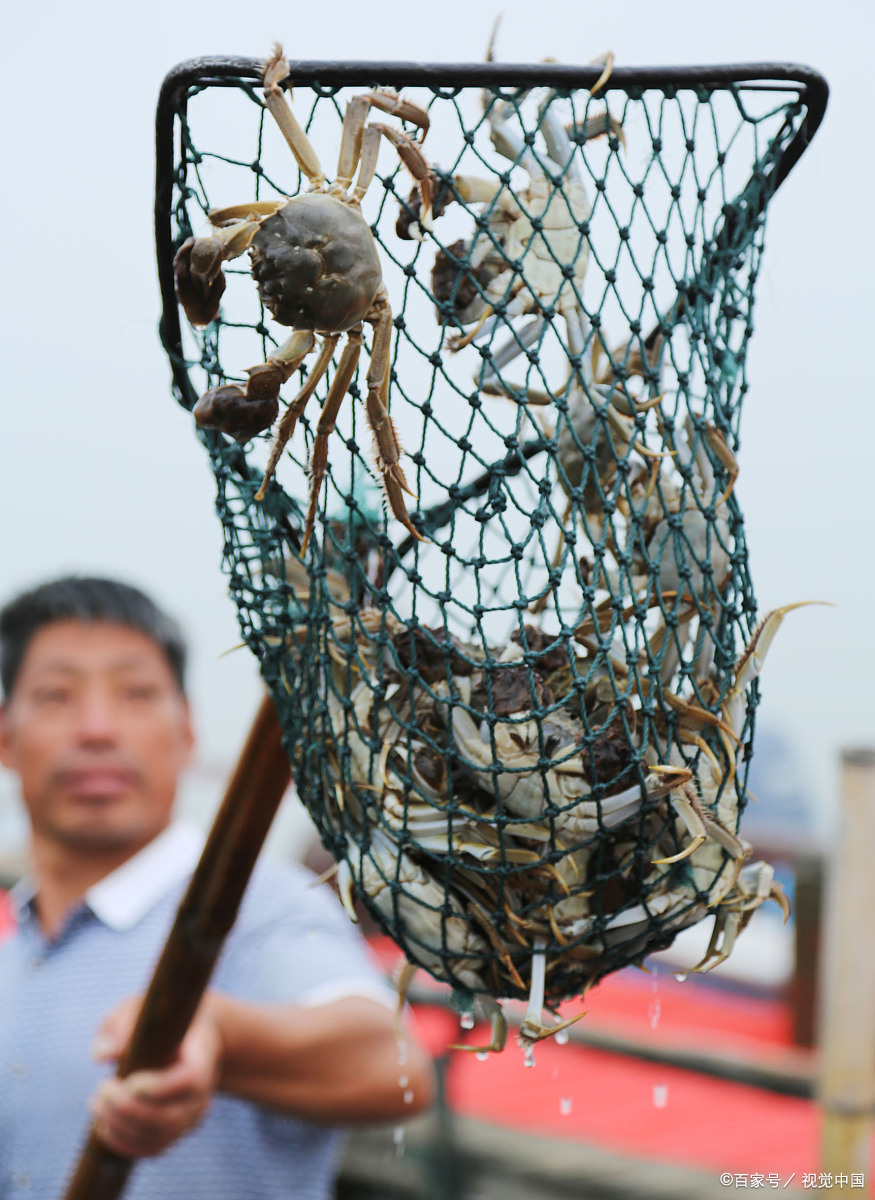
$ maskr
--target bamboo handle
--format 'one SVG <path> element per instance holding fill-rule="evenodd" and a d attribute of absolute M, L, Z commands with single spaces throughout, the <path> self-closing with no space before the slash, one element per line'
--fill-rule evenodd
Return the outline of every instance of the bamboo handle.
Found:
<path fill-rule="evenodd" d="M 122 1078 L 138 1070 L 162 1067 L 172 1060 L 201 1000 L 226 937 L 232 927 L 254 865 L 290 778 L 290 764 L 282 744 L 281 731 L 273 701 L 265 694 L 253 724 L 146 993 L 141 1011 L 116 1073 Z M 115 1200 L 120 1196 L 135 1160 L 116 1154 L 103 1144 L 92 1129 L 63 1200 Z"/>
<path fill-rule="evenodd" d="M 872 1129 L 875 1116 L 875 958 L 872 954 L 870 916 L 875 906 L 875 876 L 872 869 L 875 846 L 875 747 L 843 751 L 841 780 L 842 820 L 829 871 L 822 940 L 820 1041 L 821 1055 L 819 1096 L 823 1112 L 821 1170 L 832 1177 L 861 1175 L 866 1189 L 861 1195 L 872 1195 L 870 1174 Z M 828 1197 L 844 1195 L 844 1188 L 837 1182 L 825 1189 Z"/>

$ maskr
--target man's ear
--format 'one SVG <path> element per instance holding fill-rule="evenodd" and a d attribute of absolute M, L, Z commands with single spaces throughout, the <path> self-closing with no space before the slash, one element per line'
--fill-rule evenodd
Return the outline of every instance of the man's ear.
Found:
<path fill-rule="evenodd" d="M 185 767 L 190 767 L 196 758 L 197 744 L 197 736 L 194 724 L 188 697 L 184 695 L 183 698 L 185 729 L 184 736 L 187 741 L 187 750 L 185 756 Z M 2 738 L 2 727 L 0 727 L 0 738 Z"/>
<path fill-rule="evenodd" d="M 7 768 L 15 769 L 16 762 L 11 737 L 9 713 L 7 704 L 0 704 L 0 763 Z"/>

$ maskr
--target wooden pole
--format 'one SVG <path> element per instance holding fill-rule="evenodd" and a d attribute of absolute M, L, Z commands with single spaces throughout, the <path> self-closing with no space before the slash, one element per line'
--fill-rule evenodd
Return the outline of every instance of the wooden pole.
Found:
<path fill-rule="evenodd" d="M 282 744 L 281 730 L 272 700 L 266 694 L 259 709 L 148 988 L 135 1028 L 119 1063 L 117 1074 L 122 1078 L 138 1070 L 163 1067 L 173 1059 L 200 1002 L 220 952 L 233 923 L 254 865 L 290 778 L 290 764 Z M 120 1196 L 135 1160 L 118 1155 L 105 1146 L 92 1130 L 65 1195 L 65 1200 L 115 1200 Z"/>
<path fill-rule="evenodd" d="M 841 759 L 841 826 L 828 877 L 822 947 L 820 994 L 822 998 L 820 1032 L 821 1058 L 820 1100 L 823 1110 L 822 1171 L 846 1179 L 826 1190 L 829 1196 L 845 1196 L 853 1175 L 864 1177 L 865 1189 L 860 1195 L 871 1195 L 869 1150 L 875 1113 L 875 951 L 873 925 L 875 917 L 875 748 L 844 750 Z"/>

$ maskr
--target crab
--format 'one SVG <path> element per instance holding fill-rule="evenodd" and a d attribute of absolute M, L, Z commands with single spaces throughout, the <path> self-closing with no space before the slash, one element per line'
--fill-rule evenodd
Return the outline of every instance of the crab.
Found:
<path fill-rule="evenodd" d="M 375 438 L 378 471 L 391 512 L 419 540 L 402 496 L 411 493 L 399 461 L 401 450 L 389 413 L 389 370 L 393 319 L 375 241 L 359 205 L 375 175 L 381 137 L 386 137 L 417 182 L 422 204 L 422 224 L 428 227 L 431 202 L 429 171 L 418 142 L 388 125 L 366 122 L 371 107 L 394 115 L 428 132 L 427 112 L 393 93 L 373 91 L 352 98 L 345 113 L 336 179 L 329 185 L 313 147 L 295 117 L 280 86 L 291 70 L 279 44 L 264 69 L 264 100 L 310 185 L 309 191 L 292 197 L 246 203 L 210 212 L 211 236 L 187 239 L 173 260 L 178 297 L 192 325 L 207 325 L 217 317 L 224 287 L 223 263 L 250 251 L 252 272 L 262 302 L 276 321 L 294 331 L 263 363 L 249 369 L 246 387 L 230 384 L 211 389 L 198 400 L 193 413 L 198 424 L 245 440 L 270 427 L 277 415 L 280 389 L 322 338 L 320 353 L 305 383 L 281 418 L 257 500 L 262 498 L 283 451 L 316 388 L 329 367 L 338 342 L 344 333 L 347 339 L 318 421 L 310 464 L 310 496 L 300 554 L 309 543 L 328 460 L 327 446 L 341 403 L 353 379 L 361 349 L 363 323 L 374 327 L 367 381 L 366 418 Z"/>
<path fill-rule="evenodd" d="M 435 185 L 441 189 L 434 208 L 437 216 L 454 200 L 483 209 L 476 234 L 438 251 L 432 276 L 432 290 L 442 312 L 449 307 L 456 324 L 474 328 L 449 343 L 454 351 L 491 332 L 499 322 L 511 327 L 511 338 L 488 359 L 479 384 L 484 390 L 512 394 L 497 373 L 503 365 L 538 341 L 546 322 L 556 316 L 566 323 L 568 356 L 580 355 L 592 332 L 580 301 L 580 287 L 589 263 L 588 224 L 592 209 L 576 157 L 575 145 L 609 134 L 625 145 L 623 127 L 607 110 L 565 127 L 555 111 L 556 92 L 546 90 L 538 110 L 536 129 L 542 144 L 522 127 L 518 110 L 527 93 L 521 91 L 512 102 L 484 98 L 485 116 L 493 146 L 502 157 L 525 170 L 529 182 L 521 189 L 510 186 L 507 174 L 491 180 L 472 175 L 436 176 Z M 415 192 L 396 227 L 400 237 L 410 237 L 417 203 Z M 596 61 L 604 69 L 590 91 L 593 96 L 607 81 L 614 66 L 612 53 Z M 514 318 L 535 314 L 535 320 L 521 329 L 512 324 Z M 492 62 L 496 26 L 486 55 Z"/>
<path fill-rule="evenodd" d="M 456 350 L 491 331 L 499 320 L 509 324 L 515 317 L 538 313 L 538 319 L 492 355 L 507 361 L 536 341 L 550 310 L 565 319 L 570 354 L 581 353 L 590 328 L 580 305 L 579 290 L 589 262 L 589 245 L 585 229 L 592 209 L 575 157 L 575 145 L 610 133 L 625 145 L 622 126 L 606 111 L 566 130 L 553 106 L 556 92 L 548 91 L 539 106 L 537 126 L 544 144 L 536 149 L 518 123 L 516 106 L 500 100 L 488 104 L 486 114 L 492 143 L 501 156 L 526 170 L 530 181 L 519 191 L 505 181 L 464 174 L 435 178 L 435 191 L 444 182 L 434 210 L 437 217 L 454 200 L 483 209 L 485 215 L 475 235 L 438 252 L 432 276 L 432 291 L 440 305 L 450 304 L 455 322 L 475 328 L 451 344 Z M 414 192 L 396 227 L 400 237 L 410 237 L 418 202 Z M 593 93 L 607 80 L 613 61 L 609 58 Z M 495 381 L 495 367 L 488 368 L 486 382 Z"/>

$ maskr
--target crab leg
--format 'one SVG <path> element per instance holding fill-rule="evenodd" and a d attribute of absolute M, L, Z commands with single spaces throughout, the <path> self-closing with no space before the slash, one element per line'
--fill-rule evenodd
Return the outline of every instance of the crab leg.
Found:
<path fill-rule="evenodd" d="M 735 731 L 741 729 L 743 721 L 745 702 L 744 694 L 749 685 L 759 676 L 772 641 L 786 614 L 800 607 L 816 604 L 830 604 L 823 601 L 801 601 L 770 610 L 758 625 L 736 666 L 735 679 L 724 703 L 724 714 L 737 742 Z"/>
<path fill-rule="evenodd" d="M 617 137 L 622 146 L 626 148 L 626 140 L 622 125 L 608 112 L 606 111 L 595 116 L 588 117 L 583 121 L 574 121 L 565 126 L 566 132 L 571 135 L 577 134 L 583 142 L 607 135 L 613 135 Z"/>
<path fill-rule="evenodd" d="M 300 365 L 315 345 L 315 337 L 311 330 L 297 330 L 269 356 L 265 363 L 246 369 L 246 373 L 249 377 L 245 394 L 247 399 L 262 398 L 278 399 L 280 388 Z"/>
<path fill-rule="evenodd" d="M 257 201 L 211 210 L 208 215 L 211 224 L 219 228 L 224 228 L 238 222 L 246 223 L 252 221 L 256 218 L 265 218 L 272 215 L 285 205 L 288 201 L 285 196 L 276 200 L 264 201 Z M 236 252 L 242 253 L 246 246 Z M 229 258 L 237 255 L 229 254 Z"/>
<path fill-rule="evenodd" d="M 350 186 L 361 157 L 365 130 L 365 123 L 370 107 L 367 95 L 358 95 L 348 102 L 343 121 L 341 144 L 334 187 L 346 192 Z M 374 169 L 376 165 L 376 157 L 374 157 Z"/>
<path fill-rule="evenodd" d="M 399 96 L 393 92 L 386 92 L 375 90 L 365 96 L 371 106 L 375 107 L 388 114 L 413 123 L 422 129 L 422 140 L 424 140 L 430 126 L 430 120 L 427 112 L 418 105 Z"/>
<path fill-rule="evenodd" d="M 534 152 L 527 146 L 522 133 L 512 129 L 506 115 L 508 107 L 505 103 L 494 105 L 488 116 L 490 127 L 490 139 L 497 152 L 510 161 L 521 164 L 533 179 L 544 178 L 544 172 Z"/>
<path fill-rule="evenodd" d="M 414 978 L 419 968 L 417 964 L 409 961 L 403 961 L 396 981 L 397 1003 L 395 1014 L 396 1030 L 396 1039 L 400 1045 L 404 1041 L 405 1033 L 403 1021 L 404 1015 L 404 1009 L 407 1002 L 408 994 Z"/>
<path fill-rule="evenodd" d="M 683 797 L 672 793 L 670 799 L 673 806 L 692 838 L 691 843 L 680 852 L 672 856 L 651 860 L 655 864 L 672 864 L 691 856 L 709 837 L 716 842 L 737 862 L 743 862 L 745 855 L 744 843 L 704 808 L 693 791 L 688 786 L 682 786 Z"/>
<path fill-rule="evenodd" d="M 395 148 L 400 159 L 410 172 L 416 183 L 422 202 L 419 224 L 426 229 L 430 229 L 432 224 L 433 188 L 432 178 L 428 163 L 415 142 L 404 133 L 383 124 L 377 124 L 373 127 L 378 129 Z"/>
<path fill-rule="evenodd" d="M 733 890 L 719 906 L 708 947 L 704 956 L 690 972 L 701 972 L 710 971 L 728 958 L 738 935 L 747 925 L 754 911 L 766 900 L 773 899 L 780 905 L 784 914 L 785 924 L 790 914 L 789 901 L 778 884 L 774 882 L 772 869 L 767 863 L 757 862 L 744 869 L 733 883 Z"/>
<path fill-rule="evenodd" d="M 545 939 L 537 937 L 534 941 L 534 950 L 531 963 L 531 977 L 528 1003 L 521 1029 L 521 1036 L 533 1041 L 538 1039 L 543 1027 L 541 1021 L 544 1001 L 546 966 Z"/>
<path fill-rule="evenodd" d="M 273 56 L 266 62 L 264 74 L 264 102 L 277 123 L 301 170 L 309 180 L 313 191 L 324 190 L 325 176 L 317 155 L 304 131 L 297 121 L 279 84 L 290 74 L 290 66 L 283 54 L 282 46 L 276 42 Z"/>
<path fill-rule="evenodd" d="M 520 330 L 512 329 L 511 338 L 497 350 L 493 351 L 483 367 L 479 387 L 486 393 L 508 396 L 508 386 L 502 383 L 499 373 L 511 361 L 538 341 L 546 322 L 544 316 L 538 315 Z M 554 397 L 530 388 L 525 396 L 528 403 L 551 403 Z M 492 310 L 487 306 L 486 314 L 472 332 L 458 343 L 472 341 L 480 332 L 486 318 Z"/>
<path fill-rule="evenodd" d="M 366 405 L 368 421 L 375 438 L 377 453 L 377 465 L 391 510 L 395 516 L 417 540 L 425 540 L 412 524 L 403 499 L 403 492 L 413 495 L 399 462 L 400 449 L 393 423 L 389 414 L 387 384 L 391 350 L 392 316 L 385 288 L 381 286 L 368 319 L 374 326 L 374 335 L 367 378 L 368 391 Z"/>
<path fill-rule="evenodd" d="M 432 185 L 429 165 L 415 142 L 403 132 L 382 124 L 364 125 L 372 106 L 414 123 L 423 129 L 423 139 L 429 127 L 429 116 L 422 108 L 391 93 L 375 92 L 356 96 L 348 104 L 344 118 L 336 181 L 328 191 L 347 193 L 357 168 L 361 162 L 359 177 L 352 200 L 361 201 L 376 171 L 379 138 L 375 139 L 371 129 L 383 135 L 394 145 L 402 161 L 414 177 L 421 199 L 420 226 L 431 228 L 432 196 Z"/>
<path fill-rule="evenodd" d="M 566 174 L 568 178 L 575 182 L 580 181 L 580 172 L 574 160 L 574 147 L 564 127 L 555 112 L 549 109 L 556 93 L 549 92 L 539 108 L 540 126 L 551 162 Z"/>
<path fill-rule="evenodd" d="M 381 130 L 376 126 L 368 126 L 363 133 L 359 161 L 359 173 L 351 202 L 360 203 L 368 189 L 375 175 L 381 138 Z M 336 184 L 345 190 L 350 186 L 340 174 Z"/>
<path fill-rule="evenodd" d="M 516 204 L 511 197 L 504 194 L 504 188 L 501 183 L 476 176 L 460 174 L 453 177 L 453 186 L 465 204 L 483 203 L 487 204 L 498 198 L 497 203 L 503 207 Z"/>
<path fill-rule="evenodd" d="M 360 326 L 348 331 L 348 342 L 344 348 L 325 403 L 319 418 L 310 463 L 310 496 L 300 551 L 301 558 L 306 553 L 315 520 L 316 509 L 327 466 L 327 441 L 335 426 L 339 409 L 354 375 L 362 345 L 362 335 Z M 331 351 L 337 342 L 334 337 Z"/>
<path fill-rule="evenodd" d="M 705 440 L 727 472 L 729 479 L 726 490 L 723 494 L 715 503 L 715 508 L 726 504 L 734 488 L 739 472 L 737 461 L 722 432 L 710 422 L 705 428 Z"/>
<path fill-rule="evenodd" d="M 221 255 L 219 261 L 230 260 L 240 256 L 248 249 L 252 239 L 260 225 L 260 220 L 256 219 L 257 215 L 249 211 L 244 215 L 229 221 L 208 238 L 196 239 L 192 256 L 195 261 L 201 253 L 207 252 L 207 247 L 198 244 L 206 243 L 213 249 L 213 253 Z"/>
<path fill-rule="evenodd" d="M 501 1052 L 505 1047 L 508 1030 L 506 1019 L 499 1004 L 488 994 L 482 993 L 477 996 L 477 1001 L 490 1024 L 490 1041 L 488 1045 L 473 1045 L 462 1043 L 448 1045 L 447 1049 L 478 1053 L 484 1053 Z"/>
<path fill-rule="evenodd" d="M 327 370 L 340 334 L 325 335 L 319 357 L 299 394 L 289 406 L 279 424 L 270 455 L 264 478 L 255 499 L 262 500 L 268 484 L 276 468 L 283 450 L 293 434 L 298 419 L 303 412 L 316 387 Z"/>
<path fill-rule="evenodd" d="M 409 121 L 423 129 L 423 140 L 429 127 L 429 115 L 420 107 L 392 93 L 374 91 L 354 97 L 348 103 L 343 123 L 341 146 L 338 162 L 336 185 L 345 191 L 349 188 L 361 155 L 366 120 L 372 106 L 387 113 Z"/>
<path fill-rule="evenodd" d="M 584 1013 L 580 1013 L 569 1019 L 551 1026 L 542 1025 L 542 1012 L 544 1005 L 546 970 L 545 938 L 536 937 L 534 941 L 534 952 L 532 957 L 531 978 L 528 1004 L 520 1030 L 520 1043 L 523 1045 L 543 1040 L 550 1037 L 580 1020 Z"/>

